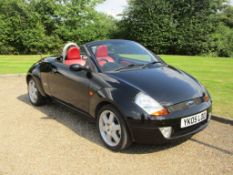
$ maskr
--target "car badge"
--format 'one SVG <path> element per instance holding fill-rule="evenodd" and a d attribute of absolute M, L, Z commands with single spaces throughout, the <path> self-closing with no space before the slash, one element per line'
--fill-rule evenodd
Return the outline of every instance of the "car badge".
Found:
<path fill-rule="evenodd" d="M 190 101 L 185 104 L 188 106 L 190 106 L 194 104 L 194 101 Z"/>

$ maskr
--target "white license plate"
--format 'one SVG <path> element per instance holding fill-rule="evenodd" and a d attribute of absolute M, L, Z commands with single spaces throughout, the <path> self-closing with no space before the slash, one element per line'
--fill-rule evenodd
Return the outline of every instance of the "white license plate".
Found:
<path fill-rule="evenodd" d="M 202 112 L 192 116 L 184 118 L 181 119 L 181 128 L 184 128 L 194 125 L 203 121 L 206 120 L 207 116 L 207 111 L 203 111 L 205 112 Z"/>

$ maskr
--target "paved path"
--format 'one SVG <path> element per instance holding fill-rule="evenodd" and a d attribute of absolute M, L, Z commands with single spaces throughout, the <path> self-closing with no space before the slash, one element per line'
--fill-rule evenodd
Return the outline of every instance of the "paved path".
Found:
<path fill-rule="evenodd" d="M 97 134 L 94 124 L 90 123 L 75 113 L 57 104 L 50 104 L 46 106 L 37 108 L 30 105 L 26 93 L 25 77 L 0 77 L 0 175 L 50 175 L 54 174 L 61 175 L 86 174 L 123 174 L 132 175 L 175 174 L 233 174 L 233 128 L 232 126 L 212 121 L 207 129 L 196 135 L 190 140 L 176 145 L 168 146 L 145 146 L 139 145 L 133 146 L 125 152 L 117 153 L 112 152 L 104 148 Z"/>

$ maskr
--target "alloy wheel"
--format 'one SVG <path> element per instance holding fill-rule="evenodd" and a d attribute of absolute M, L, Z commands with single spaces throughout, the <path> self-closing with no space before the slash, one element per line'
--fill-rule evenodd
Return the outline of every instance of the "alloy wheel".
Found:
<path fill-rule="evenodd" d="M 109 110 L 105 110 L 100 114 L 99 123 L 99 128 L 102 139 L 104 140 L 106 144 L 112 147 L 116 146 L 120 143 L 121 137 L 121 126 L 119 120 L 113 112 Z"/>
<path fill-rule="evenodd" d="M 30 100 L 34 103 L 36 103 L 38 99 L 38 91 L 35 83 L 34 80 L 31 79 L 29 82 L 28 87 L 29 96 Z"/>

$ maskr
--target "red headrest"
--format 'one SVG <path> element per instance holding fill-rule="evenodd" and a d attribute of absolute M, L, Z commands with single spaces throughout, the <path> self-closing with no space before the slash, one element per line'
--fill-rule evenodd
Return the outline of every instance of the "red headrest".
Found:
<path fill-rule="evenodd" d="M 97 58 L 100 57 L 108 57 L 108 47 L 105 45 L 101 45 L 99 46 L 98 47 L 96 52 L 96 56 Z"/>
<path fill-rule="evenodd" d="M 68 49 L 67 54 L 66 60 L 77 60 L 81 59 L 80 51 L 78 47 L 72 47 Z"/>

